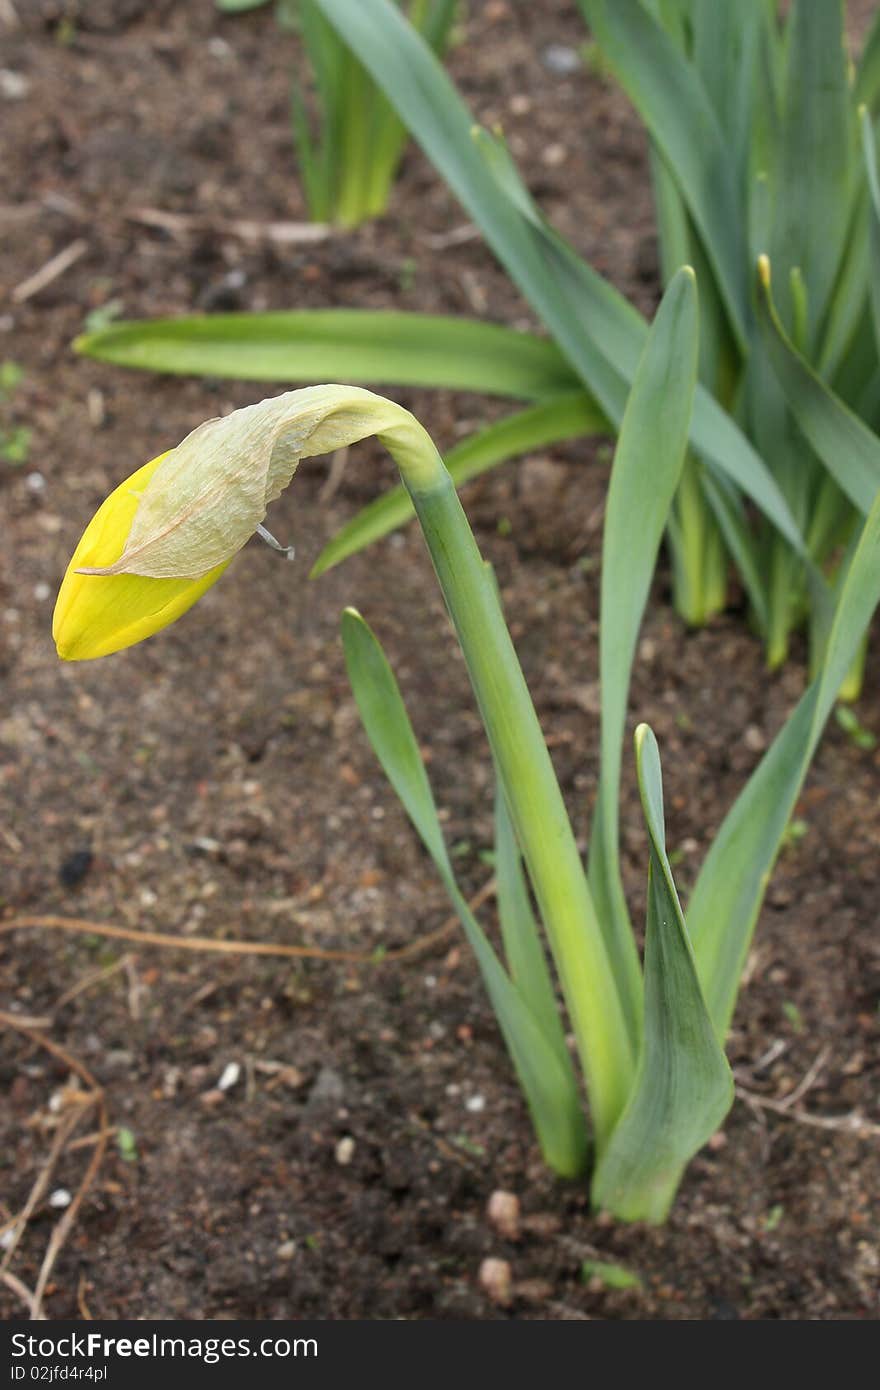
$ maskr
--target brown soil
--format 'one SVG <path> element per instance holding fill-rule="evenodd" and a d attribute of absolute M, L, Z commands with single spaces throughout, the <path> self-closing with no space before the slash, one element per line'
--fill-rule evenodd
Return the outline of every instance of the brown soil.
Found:
<path fill-rule="evenodd" d="M 14 0 L 22 24 L 3 34 L 3 65 L 27 82 L 3 103 L 1 355 L 27 369 L 3 423 L 33 428 L 27 465 L 0 464 L 0 656 L 4 688 L 0 719 L 0 914 L 52 913 L 149 930 L 366 951 L 404 946 L 445 923 L 449 906 L 367 746 L 347 687 L 336 630 L 341 607 L 355 601 L 381 634 L 409 701 L 466 890 L 482 886 L 491 831 L 490 774 L 476 715 L 420 540 L 412 529 L 311 585 L 301 582 L 322 541 L 392 476 L 387 461 L 361 447 L 333 499 L 322 500 L 327 460 L 307 464 L 272 519 L 299 547 L 293 568 L 256 543 L 189 616 L 157 639 L 100 664 L 60 665 L 48 637 L 53 594 L 80 529 L 111 485 L 208 416 L 255 398 L 253 385 L 138 376 L 76 358 L 68 347 L 90 311 L 118 300 L 128 317 L 204 309 L 342 305 L 410 307 L 528 325 L 529 313 L 479 240 L 437 250 L 432 239 L 461 227 L 463 214 L 417 151 L 411 151 L 387 218 L 305 250 L 253 244 L 215 230 L 176 236 L 130 220 L 134 208 L 267 220 L 303 217 L 286 120 L 291 37 L 280 40 L 269 11 L 224 21 L 208 0 L 183 5 L 126 0 Z M 720 1136 L 694 1161 L 666 1228 L 618 1226 L 591 1215 L 584 1185 L 557 1183 L 543 1168 L 473 962 L 455 931 L 418 955 L 381 965 L 203 956 L 23 929 L 0 937 L 3 1008 L 34 1019 L 103 1085 L 111 1124 L 120 1127 L 51 1274 L 45 1305 L 50 1317 L 830 1319 L 877 1316 L 878 1252 L 880 753 L 859 750 L 835 725 L 828 731 L 798 812 L 807 830 L 783 855 L 770 889 L 731 1036 L 730 1055 L 743 1086 L 776 1101 L 823 1061 L 794 1118 L 738 1100 Z M 624 100 L 598 74 L 550 75 L 542 57 L 549 43 L 581 44 L 585 30 L 570 0 L 475 2 L 450 66 L 481 120 L 501 121 L 538 197 L 579 249 L 648 311 L 656 300 L 656 263 L 643 137 Z M 607 454 L 583 445 L 501 469 L 468 490 L 464 501 L 499 576 L 521 655 L 579 833 L 585 836 L 595 780 L 597 566 Z M 685 890 L 723 813 L 803 686 L 799 660 L 771 678 L 737 610 L 693 634 L 674 618 L 662 569 L 644 630 L 630 709 L 658 732 L 666 771 L 671 839 Z M 1 1223 L 20 1208 L 49 1151 L 68 1065 L 7 1028 L 2 1030 Z M 397 391 L 445 446 L 497 408 L 475 397 Z M 644 908 L 645 840 L 631 783 L 622 817 L 628 888 L 637 915 Z M 31 1287 L 58 1212 L 41 1197 L 10 1268 Z M 19 304 L 9 291 L 77 238 L 86 252 L 54 283 Z M 486 1219 L 487 1200 L 499 1187 L 517 1194 L 524 1216 L 519 1240 L 504 1240 Z M 489 1302 L 477 1275 L 487 1255 L 510 1261 L 514 1296 L 506 1309 Z M 640 1275 L 641 1288 L 617 1292 L 580 1277 L 586 1259 L 618 1262 Z M 66 1150 L 47 1189 L 76 1189 L 90 1150 Z M 880 735 L 876 642 L 858 717 Z M 875 1135 L 806 1123 L 861 1114 Z M 25 1316 L 20 1296 L 0 1286 L 3 1314 Z M 224 1092 L 216 1086 L 229 1062 L 241 1065 L 240 1081 Z"/>

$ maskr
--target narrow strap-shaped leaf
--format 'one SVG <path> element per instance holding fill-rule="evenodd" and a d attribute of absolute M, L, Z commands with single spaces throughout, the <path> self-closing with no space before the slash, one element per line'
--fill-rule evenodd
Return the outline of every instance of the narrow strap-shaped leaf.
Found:
<path fill-rule="evenodd" d="M 771 255 L 785 275 L 780 277 L 780 301 L 786 326 L 792 323 L 793 308 L 787 282 L 788 270 L 798 266 L 808 291 L 810 319 L 808 342 L 812 345 L 837 273 L 850 217 L 853 166 L 849 93 L 843 39 L 843 0 L 794 0 L 789 20 L 781 131 L 781 156 L 775 187 L 776 202 Z"/>
<path fill-rule="evenodd" d="M 760 43 L 766 31 L 767 0 L 736 0 L 731 4 L 692 4 L 693 40 L 693 61 L 702 78 L 704 90 L 715 108 L 733 172 L 736 187 L 741 191 L 745 188 L 751 115 L 755 93 L 756 71 Z"/>
<path fill-rule="evenodd" d="M 290 93 L 290 124 L 299 163 L 299 173 L 310 217 L 314 222 L 327 222 L 331 215 L 330 193 L 327 185 L 325 161 L 317 147 L 309 125 L 308 115 L 299 82 L 294 77 L 291 82 Z"/>
<path fill-rule="evenodd" d="M 635 1059 L 616 983 L 571 824 L 551 758 L 498 599 L 451 480 L 434 469 L 429 486 L 411 488 L 416 511 L 465 661 L 550 947 L 587 1082 L 596 1146 L 602 1147 L 624 1107 L 632 1081 Z"/>
<path fill-rule="evenodd" d="M 762 290 L 759 306 L 759 330 L 769 358 L 798 426 L 842 490 L 864 515 L 869 512 L 880 489 L 880 441 L 863 423 L 822 381 L 795 348 L 785 333 L 775 310 L 771 294 L 769 261 L 763 257 L 760 270 Z"/>
<path fill-rule="evenodd" d="M 329 309 L 319 310 L 221 314 L 118 323 L 75 340 L 76 351 L 118 365 L 179 374 L 193 373 L 237 379 L 305 383 L 338 380 L 369 384 L 443 387 L 538 401 L 578 388 L 581 383 L 554 343 L 539 336 L 469 319 L 401 312 Z"/>
<path fill-rule="evenodd" d="M 574 309 L 576 325 L 591 324 L 596 331 L 596 340 L 580 332 L 577 339 L 579 354 L 577 361 L 608 418 L 619 427 L 627 399 L 626 383 L 632 383 L 643 349 L 648 328 L 635 310 L 567 245 L 542 216 L 521 181 L 515 166 L 500 141 L 482 132 L 478 145 L 487 155 L 498 184 L 521 217 L 544 265 L 544 284 L 555 283 L 569 315 Z M 699 383 L 695 397 L 691 438 L 705 458 L 753 499 L 809 567 L 810 561 L 799 527 L 779 486 L 732 418 Z"/>
<path fill-rule="evenodd" d="M 723 379 L 731 369 L 728 359 L 736 353 L 731 351 L 730 334 L 726 314 L 700 240 L 692 231 L 687 210 L 673 175 L 667 169 L 661 152 L 652 144 L 650 163 L 660 250 L 662 280 L 665 287 L 683 265 L 692 265 L 700 290 L 700 379 L 715 396 L 720 393 Z"/>
<path fill-rule="evenodd" d="M 632 1096 L 596 1169 L 592 1190 L 594 1203 L 625 1219 L 663 1222 L 686 1164 L 719 1126 L 733 1099 L 732 1079 L 703 998 L 694 957 L 666 853 L 660 761 L 655 736 L 645 724 L 636 730 L 636 752 L 641 798 L 650 844 L 645 960 L 644 1036 Z"/>
<path fill-rule="evenodd" d="M 880 10 L 873 17 L 857 68 L 854 95 L 857 105 L 865 104 L 872 115 L 876 115 L 880 106 Z"/>
<path fill-rule="evenodd" d="M 583 261 L 499 179 L 486 178 L 485 144 L 473 141 L 474 120 L 442 66 L 388 0 L 315 0 L 327 15 L 344 32 L 417 139 L 481 229 L 494 251 L 545 322 L 557 343 L 612 423 L 619 423 L 648 328 L 638 311 Z M 806 554 L 803 538 L 768 469 L 731 418 L 706 391 L 698 388 L 691 440 L 712 464 L 727 473 L 801 554 Z"/>
<path fill-rule="evenodd" d="M 297 0 L 296 13 L 297 25 L 314 82 L 319 116 L 319 134 L 311 147 L 312 159 L 308 176 L 317 192 L 320 207 L 326 220 L 332 220 L 337 216 L 340 178 L 342 170 L 345 126 L 344 108 L 349 78 L 352 72 L 352 59 L 333 28 L 311 0 Z M 298 117 L 295 104 L 291 109 L 295 122 L 295 135 L 300 141 L 304 118 Z"/>
<path fill-rule="evenodd" d="M 819 350 L 816 366 L 822 378 L 834 384 L 839 370 L 856 340 L 865 309 L 865 287 L 869 280 L 869 219 L 870 199 L 864 184 L 860 182 L 854 195 L 849 229 L 837 279 L 830 297 L 820 336 Z"/>
<path fill-rule="evenodd" d="M 662 281 L 665 286 L 681 266 L 692 262 L 691 234 L 686 208 L 673 174 L 668 170 L 662 152 L 652 143 L 650 151 L 650 161 L 653 195 L 659 242 Z"/>
<path fill-rule="evenodd" d="M 696 68 L 684 56 L 662 26 L 637 0 L 578 0 L 582 10 L 602 50 L 673 172 L 716 273 L 736 337 L 745 346 L 749 316 L 744 227 L 731 158 L 717 116 Z"/>
<path fill-rule="evenodd" d="M 632 664 L 658 551 L 684 462 L 697 373 L 698 307 L 694 272 L 684 268 L 674 277 L 661 303 L 638 369 L 622 423 L 608 490 L 603 540 L 600 627 L 601 772 L 589 854 L 590 885 L 627 1016 L 634 1047 L 639 1042 L 641 1009 L 641 974 L 621 880 L 619 862 L 619 804 L 622 748 Z"/>
<path fill-rule="evenodd" d="M 877 151 L 873 125 L 868 111 L 863 107 L 859 112 L 861 129 L 863 156 L 866 170 L 870 201 L 869 222 L 869 277 L 871 310 L 877 347 L 880 354 L 880 178 L 878 174 Z"/>
<path fill-rule="evenodd" d="M 456 445 L 443 460 L 457 488 L 500 463 L 534 449 L 577 438 L 610 432 L 603 416 L 585 392 L 578 392 L 536 405 L 494 423 Z M 312 577 L 319 575 L 412 519 L 414 515 L 411 499 L 403 486 L 398 484 L 366 506 L 330 540 L 321 553 L 312 571 Z"/>
<path fill-rule="evenodd" d="M 754 532 L 745 514 L 742 499 L 726 478 L 705 472 L 702 479 L 703 493 L 723 536 L 725 544 L 747 593 L 759 632 L 766 633 L 768 620 L 766 585 L 761 570 Z"/>
<path fill-rule="evenodd" d="M 867 518 L 840 587 L 838 601 L 825 648 L 821 671 L 777 736 L 726 817 L 706 857 L 689 904 L 688 919 L 704 993 L 718 1036 L 724 1037 L 733 1012 L 741 973 L 771 872 L 821 733 L 862 641 L 880 597 L 880 495 Z"/>
<path fill-rule="evenodd" d="M 435 53 L 442 56 L 447 46 L 458 14 L 459 0 L 431 0 L 427 7 L 422 3 L 420 14 L 416 12 L 416 6 L 411 6 L 409 18 L 424 36 L 426 41 Z"/>
<path fill-rule="evenodd" d="M 552 978 L 533 909 L 522 854 L 504 791 L 503 778 L 496 761 L 494 767 L 495 789 L 494 844 L 498 911 L 508 970 L 516 987 L 565 1067 L 569 1065 L 570 1057 Z M 501 594 L 493 567 L 487 561 L 486 570 L 491 580 L 499 606 L 503 609 Z"/>
<path fill-rule="evenodd" d="M 342 636 L 349 679 L 368 738 L 386 774 L 431 857 L 450 896 L 475 955 L 548 1163 L 563 1175 L 575 1176 L 583 1169 L 587 1148 L 587 1138 L 573 1067 L 565 1049 L 560 1052 L 557 1039 L 549 1040 L 541 1025 L 502 966 L 492 946 L 458 889 L 443 837 L 430 785 L 400 692 L 381 645 L 358 613 L 348 608 L 342 618 Z"/>
<path fill-rule="evenodd" d="M 495 811 L 495 864 L 498 910 L 507 965 L 512 981 L 545 1037 L 567 1069 L 570 1063 L 560 1011 L 531 902 L 521 855 L 499 778 L 496 771 Z"/>

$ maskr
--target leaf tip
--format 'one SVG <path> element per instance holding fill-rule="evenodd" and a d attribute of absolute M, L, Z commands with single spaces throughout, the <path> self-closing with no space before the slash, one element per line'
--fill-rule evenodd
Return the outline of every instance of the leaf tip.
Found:
<path fill-rule="evenodd" d="M 757 262 L 759 278 L 764 289 L 769 292 L 771 285 L 771 266 L 769 256 L 765 253 L 761 253 L 758 258 Z"/>

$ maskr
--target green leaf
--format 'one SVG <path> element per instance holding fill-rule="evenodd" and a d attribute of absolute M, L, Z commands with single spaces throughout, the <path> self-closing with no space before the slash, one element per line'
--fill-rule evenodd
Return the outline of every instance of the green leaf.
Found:
<path fill-rule="evenodd" d="M 538 401 L 577 389 L 580 383 L 555 344 L 538 336 L 472 320 L 398 312 L 329 309 L 258 314 L 240 313 L 116 323 L 102 332 L 77 338 L 76 351 L 117 365 L 178 374 L 197 374 L 245 380 L 313 383 L 331 380 L 457 389 Z"/>
<path fill-rule="evenodd" d="M 388 0 L 316 0 L 330 20 L 344 32 L 428 155 L 480 227 L 493 250 L 545 322 L 558 345 L 611 422 L 618 426 L 648 328 L 638 311 L 573 252 L 543 221 L 521 184 L 511 187 L 515 171 L 511 163 L 505 177 L 487 178 L 486 140 L 474 141 L 472 116 L 439 62 Z M 803 556 L 805 545 L 786 502 L 765 465 L 734 422 L 708 393 L 698 388 L 691 440 L 706 458 L 729 475 Z"/>
<path fill-rule="evenodd" d="M 455 446 L 445 457 L 444 462 L 457 488 L 504 461 L 532 450 L 587 435 L 608 432 L 608 427 L 601 413 L 586 393 L 578 392 L 551 400 L 502 419 Z M 312 571 L 313 578 L 414 518 L 413 505 L 403 485 L 397 485 L 364 508 L 334 536 L 321 553 Z"/>
<path fill-rule="evenodd" d="M 865 186 L 860 186 L 854 197 L 849 229 L 836 283 L 829 300 L 825 321 L 822 327 L 818 358 L 813 359 L 819 373 L 823 378 L 835 384 L 836 375 L 856 342 L 859 329 L 865 314 L 865 287 L 869 280 L 869 200 Z"/>
<path fill-rule="evenodd" d="M 349 678 L 366 733 L 383 768 L 434 863 L 459 916 L 475 956 L 527 1102 L 547 1162 L 563 1175 L 574 1176 L 583 1170 L 588 1144 L 574 1072 L 568 1054 L 559 1052 L 500 963 L 494 949 L 462 897 L 454 877 L 424 765 L 397 683 L 378 640 L 356 610 L 346 609 L 342 621 L 342 636 Z"/>
<path fill-rule="evenodd" d="M 689 62 L 661 25 L 637 0 L 578 0 L 582 10 L 604 54 L 644 122 L 678 184 L 716 274 L 736 337 L 745 346 L 749 319 L 746 246 L 741 206 L 727 144 L 715 111 L 696 67 Z"/>
<path fill-rule="evenodd" d="M 733 1083 L 728 1065 L 719 1045 L 702 995 L 693 953 L 666 854 L 661 770 L 656 740 L 646 724 L 636 730 L 636 752 L 641 799 L 650 842 L 645 960 L 644 1034 L 633 1094 L 596 1169 L 592 1189 L 593 1203 L 626 1220 L 664 1221 L 686 1163 L 720 1125 L 733 1099 Z"/>
<path fill-rule="evenodd" d="M 797 266 L 803 278 L 809 298 L 810 322 L 808 344 L 813 344 L 839 267 L 850 216 L 853 169 L 849 88 L 843 42 L 843 0 L 795 0 L 788 20 L 786 65 L 781 116 L 779 163 L 774 183 L 775 213 L 770 255 L 780 271 L 780 301 L 786 326 L 793 325 L 795 311 L 788 284 L 788 271 Z"/>
<path fill-rule="evenodd" d="M 637 1274 L 618 1264 L 593 1260 L 587 1260 L 582 1263 L 581 1270 L 581 1281 L 587 1284 L 595 1279 L 607 1288 L 617 1290 L 642 1289 L 642 1281 Z"/>
<path fill-rule="evenodd" d="M 670 283 L 649 335 L 622 423 L 607 496 L 603 544 L 600 625 L 601 772 L 589 856 L 590 885 L 626 1013 L 634 1047 L 639 1042 L 641 1010 L 641 974 L 619 868 L 619 804 L 622 748 L 632 663 L 659 547 L 683 466 L 697 376 L 698 306 L 694 272 L 683 268 Z"/>
<path fill-rule="evenodd" d="M 862 108 L 859 113 L 862 139 L 862 146 L 870 200 L 869 221 L 869 276 L 871 311 L 877 348 L 880 353 L 880 175 L 878 169 L 876 142 L 872 122 L 866 109 Z"/>
<path fill-rule="evenodd" d="M 873 17 L 868 35 L 865 41 L 857 69 L 853 96 L 857 105 L 865 105 L 872 114 L 876 115 L 880 102 L 880 10 Z"/>
<path fill-rule="evenodd" d="M 498 911 L 508 969 L 513 983 L 566 1070 L 570 1062 L 560 1011 L 532 907 L 521 854 L 496 768 L 495 815 L 495 859 Z"/>
<path fill-rule="evenodd" d="M 758 631 L 764 634 L 767 630 L 769 617 L 765 581 L 760 566 L 755 537 L 740 496 L 727 478 L 703 472 L 702 482 L 703 494 L 720 530 L 729 553 L 733 560 L 750 602 Z"/>
<path fill-rule="evenodd" d="M 768 356 L 797 425 L 838 485 L 863 515 L 869 512 L 880 489 L 880 441 L 854 413 L 837 398 L 796 350 L 784 331 L 773 303 L 770 281 L 770 264 L 764 258 L 760 273 L 762 292 L 759 297 L 759 331 Z"/>
<path fill-rule="evenodd" d="M 768 0 L 737 0 L 734 4 L 694 4 L 692 8 L 694 32 L 693 62 L 701 77 L 704 90 L 715 109 L 733 170 L 736 188 L 744 190 L 749 160 L 749 142 L 761 43 L 767 36 Z"/>

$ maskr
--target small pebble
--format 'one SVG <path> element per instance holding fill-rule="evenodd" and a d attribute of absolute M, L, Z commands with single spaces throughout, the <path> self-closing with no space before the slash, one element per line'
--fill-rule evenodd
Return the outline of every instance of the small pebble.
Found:
<path fill-rule="evenodd" d="M 49 1206 L 56 1209 L 62 1209 L 68 1207 L 72 1200 L 72 1194 L 66 1189 L 62 1188 L 58 1188 L 51 1193 L 48 1199 Z"/>
<path fill-rule="evenodd" d="M 650 664 L 655 660 L 657 653 L 657 644 L 650 638 L 646 637 L 639 643 L 639 659 L 646 664 Z"/>
<path fill-rule="evenodd" d="M 342 1078 L 332 1068 L 325 1066 L 320 1069 L 307 1098 L 306 1105 L 310 1108 L 324 1104 L 340 1104 L 344 1097 L 344 1084 Z"/>
<path fill-rule="evenodd" d="M 560 1217 L 554 1213 L 547 1212 L 543 1213 L 534 1213 L 522 1218 L 522 1225 L 525 1230 L 539 1238 L 548 1238 L 558 1233 L 562 1227 L 562 1222 Z"/>
<path fill-rule="evenodd" d="M 33 593 L 35 599 L 39 602 L 44 602 L 50 597 L 51 591 L 50 585 L 44 581 L 40 581 L 34 586 Z"/>
<path fill-rule="evenodd" d="M 99 428 L 105 423 L 106 413 L 103 393 L 98 388 L 89 388 L 86 399 L 88 418 L 93 428 Z"/>
<path fill-rule="evenodd" d="M 276 1254 L 279 1260 L 286 1261 L 293 1259 L 296 1253 L 296 1243 L 292 1240 L 287 1240 L 278 1247 Z"/>
<path fill-rule="evenodd" d="M 511 1241 L 518 1240 L 520 1233 L 520 1203 L 518 1197 L 513 1193 L 499 1189 L 491 1194 L 487 1207 L 487 1216 L 489 1221 L 499 1234 Z"/>
<path fill-rule="evenodd" d="M 65 888 L 73 888 L 79 885 L 85 878 L 92 866 L 94 856 L 90 849 L 84 848 L 72 852 L 61 864 L 58 875 L 61 886 Z"/>
<path fill-rule="evenodd" d="M 559 167 L 564 163 L 568 156 L 568 152 L 566 146 L 558 142 L 554 142 L 543 149 L 541 158 L 545 166 L 553 168 Z"/>
<path fill-rule="evenodd" d="M 485 1108 L 485 1097 L 478 1093 L 467 1098 L 465 1104 L 468 1111 L 472 1113 L 481 1113 Z"/>
<path fill-rule="evenodd" d="M 29 491 L 35 495 L 42 494 L 46 488 L 46 480 L 43 474 L 38 471 L 32 471 L 26 475 L 25 484 Z"/>
<path fill-rule="evenodd" d="M 550 44 L 542 52 L 541 59 L 544 65 L 548 70 L 557 75 L 570 75 L 580 70 L 582 66 L 581 58 L 577 50 L 567 45 L 559 44 Z"/>
<path fill-rule="evenodd" d="M 241 1067 L 239 1063 L 235 1062 L 230 1062 L 226 1066 L 217 1084 L 217 1088 L 222 1092 L 229 1090 L 237 1084 L 241 1075 Z"/>
<path fill-rule="evenodd" d="M 479 1271 L 479 1284 L 490 1300 L 498 1306 L 505 1307 L 511 1303 L 513 1294 L 511 1266 L 508 1261 L 492 1257 L 482 1260 Z"/>
<path fill-rule="evenodd" d="M 350 1164 L 353 1158 L 355 1150 L 355 1140 L 350 1136 L 346 1135 L 341 1138 L 336 1145 L 335 1154 L 336 1162 L 342 1166 L 346 1166 Z"/>
<path fill-rule="evenodd" d="M 517 1298 L 529 1303 L 546 1303 L 552 1298 L 554 1291 L 553 1285 L 549 1280 L 537 1278 L 518 1282 L 515 1290 Z"/>
<path fill-rule="evenodd" d="M 31 88 L 30 80 L 22 74 L 3 67 L 0 71 L 0 94 L 6 100 L 20 100 L 27 96 Z"/>

